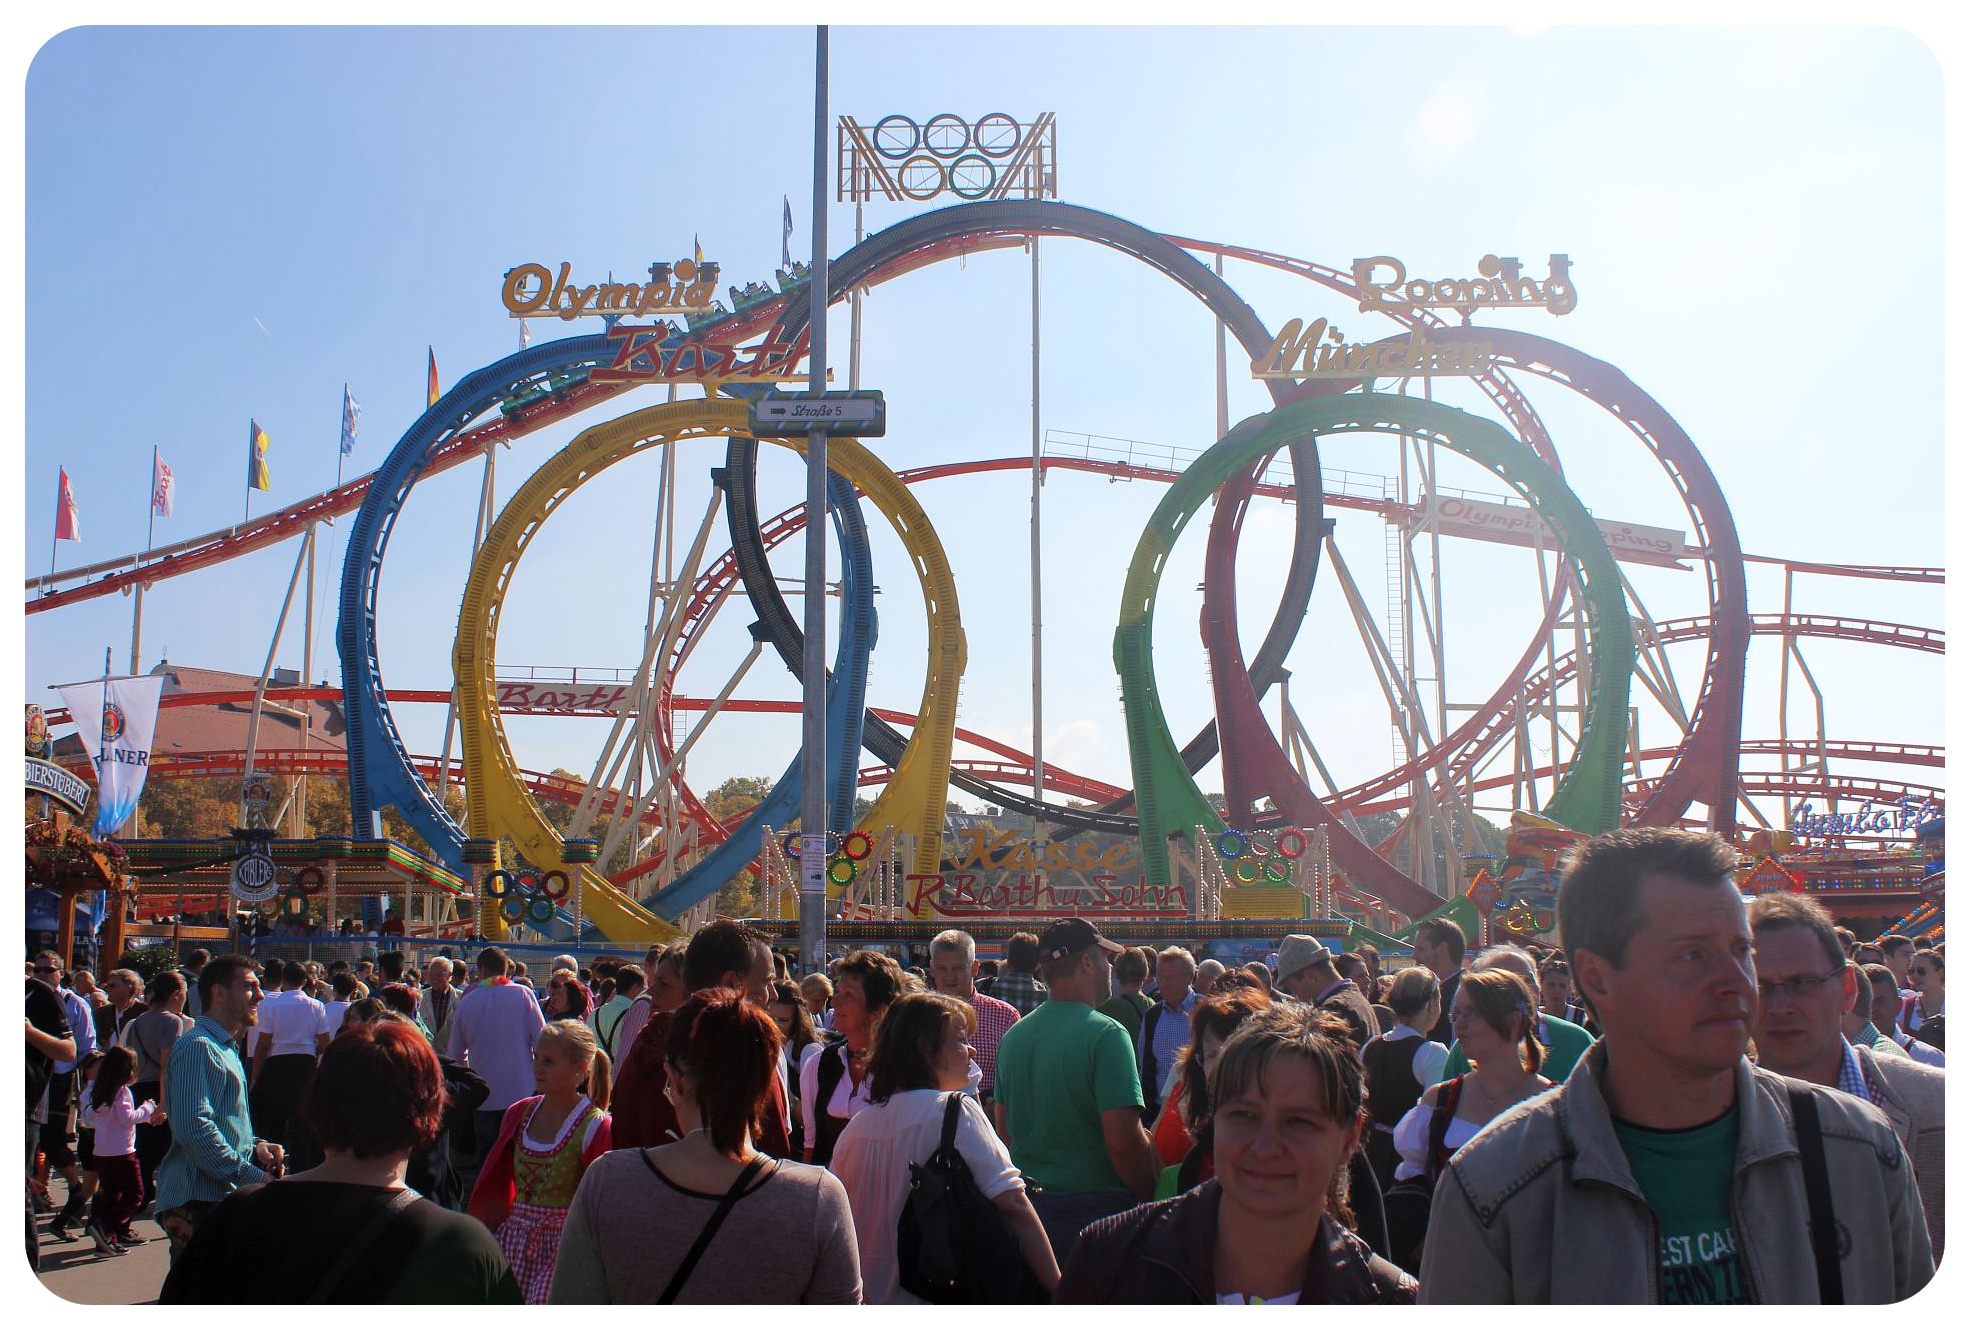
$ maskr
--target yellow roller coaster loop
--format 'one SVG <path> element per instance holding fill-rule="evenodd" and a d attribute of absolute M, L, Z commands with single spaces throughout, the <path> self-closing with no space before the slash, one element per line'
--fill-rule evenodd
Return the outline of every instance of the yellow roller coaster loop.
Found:
<path fill-rule="evenodd" d="M 610 467 L 650 447 L 746 432 L 747 408 L 743 402 L 712 399 L 654 406 L 586 430 L 534 472 L 501 510 L 473 562 L 460 609 L 454 651 L 469 829 L 474 837 L 509 836 L 528 860 L 546 867 L 561 860 L 562 840 L 523 786 L 496 703 L 495 650 L 501 609 L 519 558 L 546 520 L 569 495 Z M 891 780 L 862 823 L 865 828 L 893 827 L 916 835 L 916 872 L 937 872 L 955 727 L 958 687 L 967 655 L 954 582 L 941 542 L 915 498 L 887 466 L 852 439 L 834 439 L 828 449 L 830 467 L 868 496 L 896 532 L 916 569 L 926 607 L 930 653 L 918 723 Z M 674 936 L 675 928 L 624 894 L 590 865 L 581 868 L 581 915 L 613 941 L 634 942 Z M 804 440 L 773 440 L 804 455 Z"/>

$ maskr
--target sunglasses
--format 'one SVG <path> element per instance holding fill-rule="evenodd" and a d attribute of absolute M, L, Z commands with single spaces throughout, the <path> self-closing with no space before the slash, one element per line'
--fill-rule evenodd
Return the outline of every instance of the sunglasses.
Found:
<path fill-rule="evenodd" d="M 32 972 L 38 975 L 49 974 L 58 974 L 61 972 L 59 967 L 47 966 L 34 966 Z"/>

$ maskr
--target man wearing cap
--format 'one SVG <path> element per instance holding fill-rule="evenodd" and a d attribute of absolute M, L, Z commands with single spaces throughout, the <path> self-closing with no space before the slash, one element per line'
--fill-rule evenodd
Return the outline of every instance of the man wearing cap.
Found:
<path fill-rule="evenodd" d="M 1372 1009 L 1358 987 L 1339 973 L 1332 954 L 1325 945 L 1309 935 L 1289 934 L 1279 949 L 1278 986 L 1296 999 L 1333 1012 L 1348 1024 L 1359 1050 L 1379 1029 L 1379 1024 Z"/>
<path fill-rule="evenodd" d="M 1141 1121 L 1142 1096 L 1136 1058 L 1124 1027 L 1093 1009 L 1111 995 L 1111 960 L 1123 947 L 1100 936 L 1086 920 L 1071 918 L 1053 923 L 1039 939 L 1040 964 L 1049 999 L 1006 1031 L 999 1048 L 994 1115 L 1015 1164 L 1039 1189 L 1031 1197 L 1056 1255 L 1063 1258 L 1084 1226 L 1152 1197 L 1160 1163 Z"/>

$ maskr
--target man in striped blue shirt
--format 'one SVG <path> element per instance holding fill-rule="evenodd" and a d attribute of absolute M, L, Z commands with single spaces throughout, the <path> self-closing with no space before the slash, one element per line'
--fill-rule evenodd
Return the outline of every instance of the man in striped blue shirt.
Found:
<path fill-rule="evenodd" d="M 208 962 L 198 978 L 203 1013 L 171 1049 L 164 1102 L 173 1131 L 172 1141 L 157 1170 L 156 1220 L 169 1236 L 172 1261 L 177 1260 L 202 1215 L 239 1187 L 279 1177 L 286 1161 L 280 1145 L 254 1139 L 247 1097 L 246 1077 L 236 1042 L 256 1021 L 263 994 L 259 977 L 248 957 L 230 954 Z"/>

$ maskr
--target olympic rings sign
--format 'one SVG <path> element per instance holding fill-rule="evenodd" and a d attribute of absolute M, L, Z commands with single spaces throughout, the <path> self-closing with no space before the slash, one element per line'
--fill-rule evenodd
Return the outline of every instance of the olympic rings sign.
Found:
<path fill-rule="evenodd" d="M 889 115 L 876 122 L 869 138 L 876 154 L 897 164 L 897 188 L 909 199 L 926 202 L 947 191 L 969 201 L 986 197 L 999 182 L 999 163 L 1016 152 L 1022 139 L 1019 123 L 1007 113 L 992 112 L 972 123 L 952 113 L 939 113 L 920 125 L 905 115 Z"/>
<path fill-rule="evenodd" d="M 1301 857 L 1306 851 L 1306 837 L 1302 831 L 1292 828 L 1282 829 L 1274 835 L 1228 828 L 1215 837 L 1213 847 L 1233 879 L 1242 886 L 1255 886 L 1263 882 L 1281 886 L 1291 881 L 1291 862 Z"/>
<path fill-rule="evenodd" d="M 826 834 L 826 853 L 829 859 L 825 872 L 829 882 L 844 887 L 855 881 L 860 871 L 859 865 L 870 857 L 876 843 L 867 832 L 856 830 L 843 835 L 832 832 Z M 784 856 L 797 865 L 800 860 L 800 833 L 788 832 L 782 837 L 781 846 Z"/>
<path fill-rule="evenodd" d="M 569 875 L 564 870 L 554 869 L 539 875 L 495 869 L 485 875 L 481 885 L 482 894 L 488 899 L 500 902 L 500 913 L 510 923 L 528 922 L 543 927 L 552 921 L 556 912 L 556 904 L 570 894 L 572 884 Z"/>

